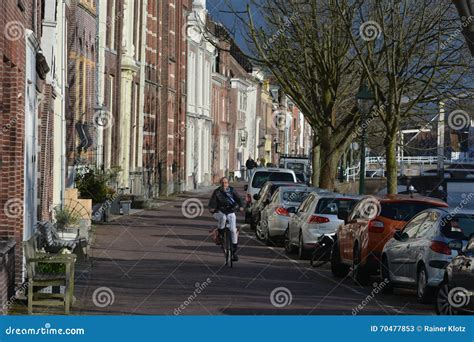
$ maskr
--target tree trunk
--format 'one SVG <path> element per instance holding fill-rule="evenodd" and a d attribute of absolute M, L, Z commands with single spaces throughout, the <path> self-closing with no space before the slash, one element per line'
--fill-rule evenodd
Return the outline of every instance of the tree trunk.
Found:
<path fill-rule="evenodd" d="M 396 152 L 397 138 L 396 134 L 387 133 L 385 140 L 386 160 L 386 166 L 387 188 L 387 194 L 397 194 L 397 167 Z"/>
<path fill-rule="evenodd" d="M 313 186 L 317 186 L 319 184 L 320 174 L 320 146 L 317 141 L 318 139 L 316 134 L 314 131 L 313 135 L 312 156 L 312 182 Z"/>
<path fill-rule="evenodd" d="M 335 187 L 335 182 L 337 174 L 337 168 L 341 153 L 341 150 L 337 150 L 335 142 L 336 139 L 332 136 L 332 132 L 331 128 L 327 127 L 322 130 L 321 135 L 321 155 L 320 178 L 319 187 L 328 190 L 333 191 Z"/>

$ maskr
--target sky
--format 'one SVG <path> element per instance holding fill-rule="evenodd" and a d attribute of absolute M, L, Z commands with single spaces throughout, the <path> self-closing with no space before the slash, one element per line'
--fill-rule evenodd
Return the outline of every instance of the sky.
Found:
<path fill-rule="evenodd" d="M 236 10 L 240 11 L 245 10 L 247 1 L 243 0 L 207 0 L 207 8 L 214 20 L 218 21 L 225 25 L 230 31 L 230 32 L 235 33 L 235 39 L 240 48 L 248 52 L 247 44 L 244 39 L 242 33 L 239 29 L 241 26 L 238 19 L 236 19 L 235 15 L 231 13 L 224 13 L 229 10 L 228 3 L 230 2 L 235 8 Z"/>

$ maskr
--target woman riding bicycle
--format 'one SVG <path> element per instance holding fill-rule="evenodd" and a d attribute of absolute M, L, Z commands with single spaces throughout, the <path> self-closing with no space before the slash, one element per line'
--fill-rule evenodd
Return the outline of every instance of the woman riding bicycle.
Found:
<path fill-rule="evenodd" d="M 240 210 L 243 211 L 243 207 L 241 199 L 232 187 L 229 186 L 229 180 L 224 176 L 220 181 L 220 185 L 213 193 L 208 206 L 210 211 L 218 222 L 217 224 L 220 235 L 225 227 L 226 221 L 227 219 L 229 222 L 233 248 L 233 261 L 238 261 L 238 258 L 236 254 L 238 246 L 238 240 L 236 222 L 236 217 L 235 213 Z"/>

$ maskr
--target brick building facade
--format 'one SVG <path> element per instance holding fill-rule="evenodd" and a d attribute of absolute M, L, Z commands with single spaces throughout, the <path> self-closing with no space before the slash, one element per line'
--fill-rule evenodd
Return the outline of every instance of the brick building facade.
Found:
<path fill-rule="evenodd" d="M 45 1 L 18 1 L 9 0 L 0 2 L 0 118 L 1 122 L 0 139 L 0 187 L 2 191 L 0 195 L 0 239 L 15 241 L 15 252 L 8 258 L 3 260 L 0 283 L 8 285 L 1 288 L 3 299 L 5 291 L 11 294 L 13 283 L 13 273 L 17 284 L 23 280 L 23 260 L 22 241 L 29 238 L 37 221 L 51 219 L 52 199 L 52 155 L 54 151 L 51 141 L 54 133 L 52 122 L 55 113 L 53 103 L 55 95 L 53 87 L 45 81 L 50 68 L 41 49 L 42 26 L 45 14 Z M 0 246 L 11 248 L 14 244 L 1 242 Z M 2 250 L 2 254 L 8 257 L 8 252 Z M 6 275 L 12 279 L 5 280 Z"/>
<path fill-rule="evenodd" d="M 97 158 L 95 144 L 96 128 L 93 123 L 96 104 L 96 43 L 96 36 L 97 32 L 96 25 L 96 0 L 72 0 L 66 14 L 68 25 L 67 47 L 68 63 L 67 71 L 68 83 L 68 90 L 66 107 L 67 147 L 66 155 L 68 168 L 67 179 L 67 186 L 72 186 L 74 178 L 74 166 L 87 163 L 94 164 Z"/>
<path fill-rule="evenodd" d="M 163 0 L 159 2 L 158 19 L 159 24 L 158 37 L 158 55 L 160 56 L 159 69 L 161 76 L 159 102 L 160 111 L 158 115 L 156 135 L 158 150 L 158 178 L 160 193 L 164 195 L 183 190 L 185 182 L 185 139 L 186 97 L 187 53 L 186 25 L 187 17 L 187 12 L 190 8 L 190 0 Z"/>

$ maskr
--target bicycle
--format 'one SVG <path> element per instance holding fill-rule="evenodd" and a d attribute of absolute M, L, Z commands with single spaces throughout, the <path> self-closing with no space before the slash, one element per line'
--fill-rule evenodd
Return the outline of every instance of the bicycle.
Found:
<path fill-rule="evenodd" d="M 315 245 L 310 262 L 311 267 L 319 267 L 325 264 L 330 261 L 332 247 L 334 243 L 336 238 L 336 234 L 322 234 L 319 238 Z"/>
<path fill-rule="evenodd" d="M 233 263 L 234 253 L 232 242 L 232 235 L 230 229 L 230 223 L 228 219 L 226 219 L 225 228 L 223 229 L 222 236 L 222 247 L 224 251 L 225 259 L 225 265 L 230 267 L 232 268 L 233 267 Z"/>

